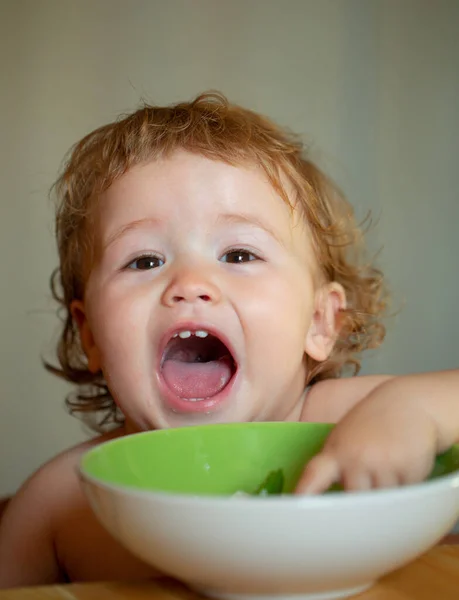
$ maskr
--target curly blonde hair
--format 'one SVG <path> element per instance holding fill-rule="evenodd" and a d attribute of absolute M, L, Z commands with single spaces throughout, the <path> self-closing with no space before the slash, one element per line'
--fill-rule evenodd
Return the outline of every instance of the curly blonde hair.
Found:
<path fill-rule="evenodd" d="M 56 229 L 59 264 L 51 279 L 52 293 L 63 311 L 63 327 L 57 349 L 58 367 L 47 364 L 48 370 L 79 386 L 78 394 L 67 399 L 72 412 L 103 413 L 103 424 L 116 419 L 116 407 L 102 374 L 94 374 L 89 371 L 77 328 L 70 311 L 71 301 L 83 298 L 88 265 L 92 250 L 92 219 L 99 196 L 133 166 L 167 156 L 180 149 L 233 165 L 254 164 L 263 169 L 272 185 L 286 203 L 292 206 L 299 202 L 308 223 L 321 272 L 326 280 L 339 282 L 346 292 L 347 308 L 342 311 L 340 334 L 331 356 L 323 364 L 308 360 L 308 383 L 340 376 L 348 366 L 356 374 L 360 368 L 360 355 L 365 349 L 377 347 L 384 339 L 385 329 L 382 320 L 387 307 L 387 296 L 382 273 L 366 259 L 363 232 L 356 222 L 351 206 L 333 183 L 309 158 L 300 139 L 259 114 L 230 103 L 220 93 L 203 93 L 192 101 L 165 107 L 146 105 L 133 113 L 90 133 L 73 147 L 61 175 L 53 186 L 57 196 Z M 289 188 L 289 196 L 286 191 L 285 181 Z"/>

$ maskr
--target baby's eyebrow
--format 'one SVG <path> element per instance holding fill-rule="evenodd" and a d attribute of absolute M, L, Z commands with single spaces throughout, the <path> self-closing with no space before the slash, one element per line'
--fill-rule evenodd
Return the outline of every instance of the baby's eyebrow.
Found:
<path fill-rule="evenodd" d="M 260 229 L 264 231 L 273 238 L 281 245 L 285 248 L 285 242 L 279 234 L 266 223 L 258 217 L 256 215 L 240 213 L 226 213 L 218 216 L 217 223 L 221 222 L 225 224 L 248 225 Z"/>
<path fill-rule="evenodd" d="M 122 237 L 127 233 L 131 231 L 142 228 L 148 228 L 159 227 L 162 223 L 159 219 L 150 217 L 137 220 L 130 222 L 122 226 L 116 230 L 109 236 L 107 240 L 103 245 L 103 249 L 105 250 L 116 241 Z"/>

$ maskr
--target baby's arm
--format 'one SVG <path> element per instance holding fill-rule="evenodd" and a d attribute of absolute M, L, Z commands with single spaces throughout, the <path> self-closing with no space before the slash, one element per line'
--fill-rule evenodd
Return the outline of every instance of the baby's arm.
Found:
<path fill-rule="evenodd" d="M 52 518 L 53 498 L 60 483 L 55 479 L 53 469 L 47 465 L 41 469 L 26 482 L 10 503 L 2 519 L 0 530 L 0 588 L 44 584 L 58 582 L 61 578 L 53 544 Z"/>
<path fill-rule="evenodd" d="M 321 492 L 337 481 L 341 481 L 346 489 L 364 489 L 397 485 L 419 481 L 426 477 L 432 467 L 435 455 L 447 449 L 459 440 L 459 370 L 395 377 L 360 377 L 319 383 L 307 400 L 302 420 L 340 422 L 331 434 L 323 450 L 308 466 L 298 488 L 298 492 Z"/>

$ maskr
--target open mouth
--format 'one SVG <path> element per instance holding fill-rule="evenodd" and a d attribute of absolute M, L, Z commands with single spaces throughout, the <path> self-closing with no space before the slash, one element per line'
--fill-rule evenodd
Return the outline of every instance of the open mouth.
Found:
<path fill-rule="evenodd" d="M 226 388 L 236 373 L 237 366 L 230 350 L 219 338 L 205 330 L 184 330 L 174 334 L 167 344 L 163 353 L 161 361 L 161 373 L 167 387 L 176 397 L 189 402 L 198 402 L 213 399 Z"/>

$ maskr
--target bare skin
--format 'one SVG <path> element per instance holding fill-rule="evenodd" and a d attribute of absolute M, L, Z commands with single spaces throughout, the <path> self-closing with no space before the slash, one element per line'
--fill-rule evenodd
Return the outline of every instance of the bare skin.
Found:
<path fill-rule="evenodd" d="M 81 489 L 77 471 L 79 460 L 88 449 L 100 443 L 126 434 L 123 427 L 111 433 L 98 437 L 61 454 L 41 468 L 21 489 L 11 503 L 5 514 L 0 531 L 0 588 L 46 584 L 69 581 L 75 582 L 109 580 L 145 580 L 160 576 L 158 572 L 134 557 L 114 540 L 99 524 L 92 512 Z M 393 379 L 386 376 L 369 376 L 342 380 L 321 382 L 311 389 L 301 410 L 299 421 L 339 422 L 362 400 L 383 384 Z M 339 389 L 339 396 L 334 392 Z"/>
<path fill-rule="evenodd" d="M 126 579 L 146 579 L 157 575 L 153 570 L 136 559 L 116 542 L 97 521 L 81 489 L 77 469 L 81 457 L 91 447 L 124 434 L 124 428 L 79 445 L 57 456 L 34 474 L 24 485 L 12 500 L 2 520 L 0 531 L 0 588 L 68 582 Z"/>

